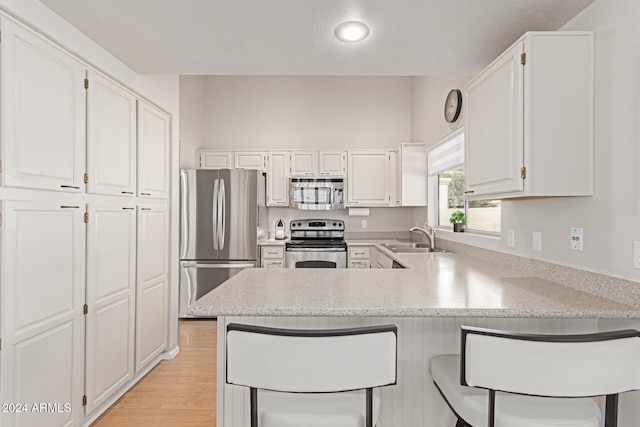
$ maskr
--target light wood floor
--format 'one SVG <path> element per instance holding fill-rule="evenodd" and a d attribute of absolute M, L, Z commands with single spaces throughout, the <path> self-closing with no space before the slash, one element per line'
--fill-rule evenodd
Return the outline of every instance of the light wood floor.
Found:
<path fill-rule="evenodd" d="M 95 422 L 92 427 L 154 426 L 215 427 L 216 413 L 216 347 L 217 321 L 208 319 L 186 320 L 179 321 L 179 340 L 180 354 L 171 361 L 162 361 Z"/>

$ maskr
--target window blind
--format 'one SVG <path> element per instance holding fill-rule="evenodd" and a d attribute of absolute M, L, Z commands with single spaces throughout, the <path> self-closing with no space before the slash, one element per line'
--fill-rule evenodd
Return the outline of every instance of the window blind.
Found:
<path fill-rule="evenodd" d="M 464 131 L 462 127 L 441 140 L 428 150 L 428 172 L 429 176 L 433 176 L 445 171 L 456 169 L 464 165 Z"/>

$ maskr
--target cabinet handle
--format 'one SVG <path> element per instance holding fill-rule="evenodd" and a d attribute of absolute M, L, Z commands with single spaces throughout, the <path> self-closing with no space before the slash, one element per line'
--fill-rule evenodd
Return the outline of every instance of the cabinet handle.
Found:
<path fill-rule="evenodd" d="M 141 208 L 141 210 L 148 211 L 153 210 L 150 208 Z"/>
<path fill-rule="evenodd" d="M 77 209 L 80 207 L 78 206 L 63 205 L 59 207 L 62 209 Z"/>
<path fill-rule="evenodd" d="M 134 210 L 134 208 L 132 207 L 124 207 L 121 209 L 126 210 Z"/>
<path fill-rule="evenodd" d="M 475 192 L 474 190 L 468 190 L 470 191 L 465 191 L 464 194 L 471 194 Z"/>
<path fill-rule="evenodd" d="M 67 188 L 79 190 L 81 188 L 77 186 L 64 185 L 59 186 L 62 188 Z"/>
<path fill-rule="evenodd" d="M 151 196 L 151 193 L 140 193 L 141 195 L 146 196 Z"/>
<path fill-rule="evenodd" d="M 120 192 L 123 194 L 129 194 L 133 195 L 133 192 L 125 191 Z"/>

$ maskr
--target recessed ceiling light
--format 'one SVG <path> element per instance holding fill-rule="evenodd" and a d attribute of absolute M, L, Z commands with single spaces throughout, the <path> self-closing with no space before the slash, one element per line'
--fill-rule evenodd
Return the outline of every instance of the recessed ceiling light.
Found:
<path fill-rule="evenodd" d="M 355 42 L 360 41 L 364 39 L 368 36 L 369 32 L 369 28 L 363 23 L 358 21 L 347 21 L 337 26 L 335 30 L 335 36 L 340 40 L 344 42 Z"/>

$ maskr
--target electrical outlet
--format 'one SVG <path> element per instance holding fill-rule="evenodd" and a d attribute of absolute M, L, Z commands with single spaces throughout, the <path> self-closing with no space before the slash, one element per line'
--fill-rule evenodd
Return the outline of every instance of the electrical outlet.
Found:
<path fill-rule="evenodd" d="M 515 248 L 515 230 L 510 229 L 508 230 L 507 231 L 507 246 L 513 248 Z"/>
<path fill-rule="evenodd" d="M 633 248 L 634 252 L 633 253 L 633 267 L 636 269 L 640 269 L 640 241 L 634 241 Z"/>
<path fill-rule="evenodd" d="M 571 240 L 570 241 L 571 249 L 576 250 L 583 251 L 583 227 L 570 227 L 570 236 Z"/>
<path fill-rule="evenodd" d="M 368 225 L 367 220 L 365 220 L 363 219 L 361 223 L 361 227 L 362 229 L 366 229 Z"/>
<path fill-rule="evenodd" d="M 540 232 L 532 232 L 532 249 L 535 251 L 542 251 L 542 233 Z"/>

